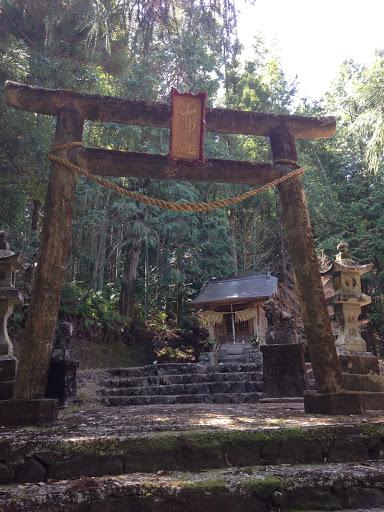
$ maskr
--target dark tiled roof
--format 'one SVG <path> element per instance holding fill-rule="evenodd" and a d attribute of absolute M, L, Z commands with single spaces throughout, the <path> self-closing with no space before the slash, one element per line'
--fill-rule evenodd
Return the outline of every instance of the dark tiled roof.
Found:
<path fill-rule="evenodd" d="M 267 273 L 242 277 L 226 278 L 212 278 L 206 283 L 199 294 L 190 304 L 201 304 L 213 302 L 228 302 L 232 300 L 259 298 L 272 296 L 277 290 L 277 278 Z"/>

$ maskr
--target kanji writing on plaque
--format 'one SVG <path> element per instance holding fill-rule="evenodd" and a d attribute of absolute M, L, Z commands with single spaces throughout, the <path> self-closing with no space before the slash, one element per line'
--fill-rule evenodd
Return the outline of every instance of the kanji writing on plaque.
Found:
<path fill-rule="evenodd" d="M 191 93 L 179 93 L 174 87 L 171 93 L 172 103 L 171 136 L 169 158 L 172 160 L 192 161 L 201 163 L 205 163 L 204 146 L 205 122 L 205 109 L 207 94 L 206 92 L 201 92 L 195 95 Z"/>

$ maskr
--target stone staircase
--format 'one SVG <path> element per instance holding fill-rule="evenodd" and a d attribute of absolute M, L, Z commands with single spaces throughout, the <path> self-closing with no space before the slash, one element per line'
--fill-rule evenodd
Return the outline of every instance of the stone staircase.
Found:
<path fill-rule="evenodd" d="M 251 363 L 237 362 L 231 362 L 209 365 L 190 363 L 155 364 L 142 367 L 110 369 L 106 371 L 107 376 L 100 382 L 98 394 L 100 404 L 108 406 L 131 406 L 167 404 L 212 403 L 232 404 L 255 403 L 272 400 L 268 393 L 264 393 L 262 353 L 253 350 L 255 362 Z M 351 373 L 347 365 L 349 361 L 348 356 L 341 356 L 344 382 L 348 390 L 364 392 L 367 409 L 372 410 L 384 410 L 384 377 L 372 372 L 368 375 Z M 313 374 L 311 363 L 305 363 L 306 381 L 306 391 L 316 391 L 317 387 Z M 289 396 L 291 401 L 302 400 L 302 396 L 281 395 L 273 401 L 287 401 Z M 380 392 L 374 391 L 380 383 Z"/>
<path fill-rule="evenodd" d="M 18 430 L 4 429 L 1 442 L 0 471 L 0 504 L 2 512 L 154 512 L 221 512 L 228 510 L 235 512 L 307 512 L 384 510 L 384 456 L 383 449 L 384 423 L 327 424 L 315 427 L 253 428 L 247 429 L 247 422 L 241 430 L 214 429 L 155 432 L 113 433 L 119 422 L 119 408 L 110 415 L 110 429 L 92 427 L 95 421 L 94 414 L 86 424 L 79 424 L 74 418 L 56 428 L 24 429 Z M 165 410 L 163 420 L 167 421 Z"/>
<path fill-rule="evenodd" d="M 262 361 L 254 363 L 223 363 L 218 365 L 178 364 L 149 365 L 145 367 L 107 370 L 99 401 L 108 406 L 133 405 L 129 407 L 103 407 L 75 412 L 62 411 L 57 425 L 23 428 L 2 428 L 0 439 L 0 512 L 204 512 L 224 512 L 323 512 L 331 510 L 342 512 L 384 512 L 384 425 L 381 415 L 368 414 L 364 417 L 323 417 L 304 415 L 299 403 L 262 404 Z M 307 376 L 312 386 L 311 366 L 307 364 Z"/>
<path fill-rule="evenodd" d="M 110 369 L 102 387 L 99 392 L 101 396 L 100 401 L 102 405 L 114 406 L 195 403 L 258 403 L 262 395 L 263 387 L 262 358 L 260 354 L 256 363 L 222 363 L 215 365 L 201 365 L 193 363 L 180 363 L 152 365 L 134 368 Z"/>

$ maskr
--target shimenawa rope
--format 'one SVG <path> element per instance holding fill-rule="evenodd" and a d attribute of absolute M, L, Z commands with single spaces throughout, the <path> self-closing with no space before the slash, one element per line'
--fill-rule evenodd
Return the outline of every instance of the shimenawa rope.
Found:
<path fill-rule="evenodd" d="M 227 207 L 241 202 L 281 183 L 291 178 L 296 175 L 302 175 L 306 170 L 300 167 L 299 163 L 293 160 L 285 159 L 276 160 L 274 163 L 287 163 L 295 165 L 299 168 L 259 188 L 247 192 L 236 197 L 215 201 L 211 203 L 198 203 L 190 202 L 174 203 L 159 199 L 152 198 L 124 188 L 108 181 L 93 175 L 87 171 L 53 154 L 56 151 L 73 147 L 83 147 L 82 142 L 70 142 L 55 147 L 47 153 L 47 158 L 57 162 L 70 169 L 105 187 L 143 203 L 174 211 L 198 211 L 211 210 L 222 207 Z"/>

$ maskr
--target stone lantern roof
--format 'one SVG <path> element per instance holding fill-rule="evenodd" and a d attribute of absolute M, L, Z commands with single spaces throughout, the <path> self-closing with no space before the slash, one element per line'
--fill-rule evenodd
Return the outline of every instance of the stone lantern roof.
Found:
<path fill-rule="evenodd" d="M 8 240 L 7 242 L 8 236 L 5 231 L 0 231 L 0 299 L 4 299 L 14 303 L 22 303 L 23 299 L 21 293 L 17 290 L 15 285 L 16 271 L 24 270 L 28 268 L 21 260 L 21 251 L 15 253 L 10 250 Z"/>
<path fill-rule="evenodd" d="M 5 264 L 12 265 L 15 269 L 16 270 L 23 270 L 27 269 L 29 265 L 22 263 L 21 258 L 22 251 L 17 251 L 19 252 L 15 253 L 11 251 L 0 250 L 0 265 Z"/>
<path fill-rule="evenodd" d="M 353 299 L 362 305 L 366 305 L 370 303 L 371 299 L 361 291 L 361 283 L 360 276 L 372 270 L 373 264 L 362 264 L 352 259 L 348 252 L 348 243 L 342 242 L 336 247 L 340 251 L 337 255 L 330 268 L 321 274 L 332 276 L 334 291 L 334 295 L 326 300 L 330 305 L 336 302 L 344 302 Z"/>

